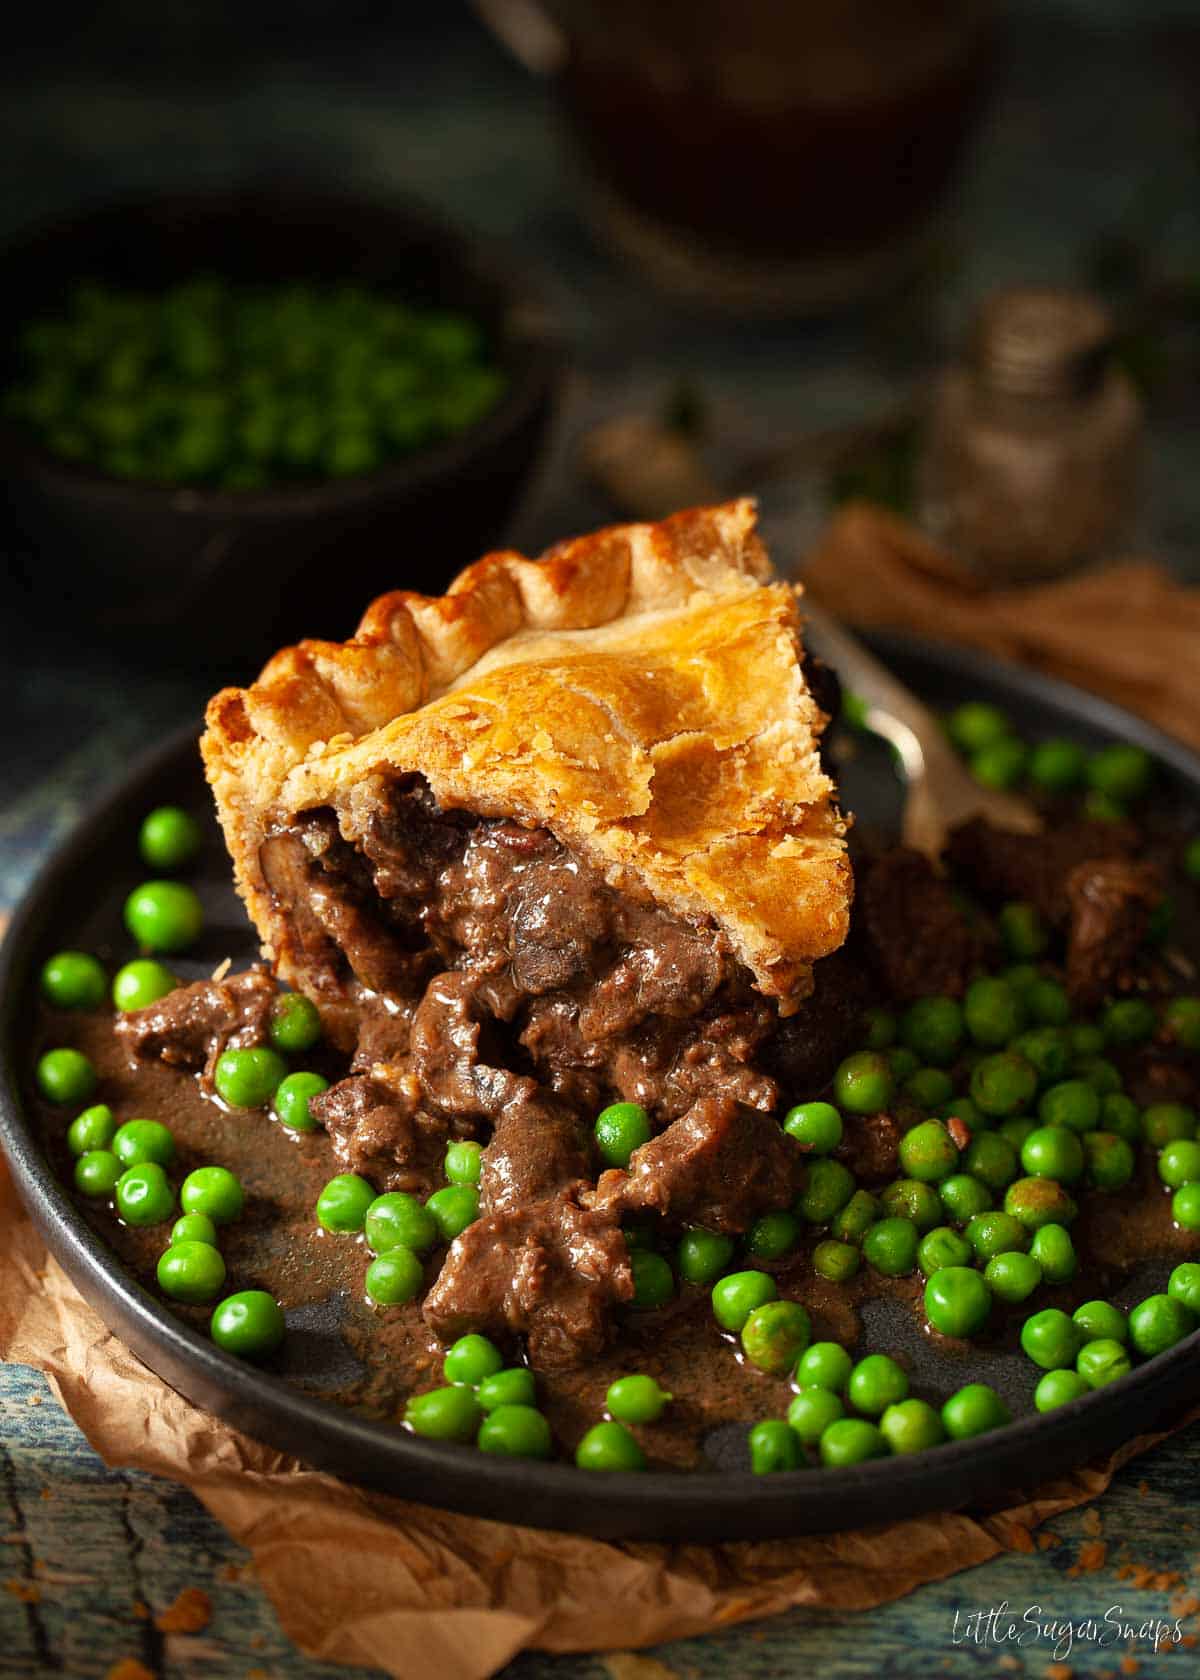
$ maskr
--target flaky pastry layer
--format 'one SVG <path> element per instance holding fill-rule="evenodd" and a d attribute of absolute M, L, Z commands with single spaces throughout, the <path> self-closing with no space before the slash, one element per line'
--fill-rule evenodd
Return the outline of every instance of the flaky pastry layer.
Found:
<path fill-rule="evenodd" d="M 262 840 L 307 810 L 347 803 L 353 789 L 374 775 L 423 775 L 442 805 L 546 828 L 604 874 L 610 885 L 722 930 L 760 988 L 788 1014 L 811 989 L 811 963 L 843 944 L 853 887 L 834 787 L 818 761 L 818 742 L 825 721 L 803 680 L 797 591 L 770 578 L 751 502 L 743 500 L 646 524 L 610 528 L 557 546 L 536 562 L 507 551 L 489 555 L 462 573 L 439 599 L 398 591 L 373 602 L 353 639 L 341 645 L 309 640 L 276 655 L 249 689 L 224 689 L 209 705 L 202 749 L 240 890 L 269 957 L 286 980 L 303 988 L 305 976 L 258 859 Z"/>

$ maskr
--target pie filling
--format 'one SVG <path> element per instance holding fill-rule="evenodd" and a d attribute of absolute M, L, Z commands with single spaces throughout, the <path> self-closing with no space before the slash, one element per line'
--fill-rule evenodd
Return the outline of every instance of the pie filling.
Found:
<path fill-rule="evenodd" d="M 312 810 L 262 842 L 261 867 L 295 942 L 292 955 L 317 999 L 356 994 L 360 1028 L 350 1075 L 314 1104 L 345 1164 L 382 1188 L 425 1191 L 438 1185 L 447 1141 L 468 1136 L 484 1142 L 480 1220 L 460 1238 L 427 1301 L 429 1320 L 447 1335 L 504 1322 L 527 1332 L 534 1358 L 573 1357 L 603 1342 L 607 1306 L 632 1294 L 632 1276 L 617 1220 L 638 1205 L 679 1225 L 701 1208 L 708 1225 L 734 1231 L 796 1193 L 801 1156 L 768 1117 L 780 1097 L 770 1063 L 780 1020 L 715 924 L 686 921 L 620 892 L 547 830 L 441 808 L 421 777 L 379 778 L 357 785 L 341 810 Z M 593 1190 L 600 1165 L 591 1138 L 596 1113 L 615 1099 L 640 1103 L 662 1136 L 652 1143 L 652 1173 L 610 1175 Z"/>

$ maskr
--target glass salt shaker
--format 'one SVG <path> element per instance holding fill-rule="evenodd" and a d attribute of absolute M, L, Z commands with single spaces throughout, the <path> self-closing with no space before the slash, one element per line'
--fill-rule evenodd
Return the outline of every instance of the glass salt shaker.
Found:
<path fill-rule="evenodd" d="M 968 359 L 943 371 L 935 391 L 918 472 L 918 498 L 925 527 L 983 577 L 1000 584 L 1057 577 L 1096 560 L 1129 539 L 1137 498 L 1142 412 L 1130 378 L 1112 361 L 1113 323 L 1105 305 L 1087 293 L 1069 290 L 1020 288 L 996 293 L 986 300 L 975 323 Z"/>

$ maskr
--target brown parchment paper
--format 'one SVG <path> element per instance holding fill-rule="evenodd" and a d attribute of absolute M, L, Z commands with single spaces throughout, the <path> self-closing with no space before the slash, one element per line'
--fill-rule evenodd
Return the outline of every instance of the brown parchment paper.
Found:
<path fill-rule="evenodd" d="M 700 1633 L 804 1604 L 847 1610 L 866 1609 L 1011 1549 L 1032 1550 L 1030 1532 L 1038 1523 L 1100 1494 L 1120 1465 L 1164 1437 L 1140 1435 L 1103 1462 L 1050 1483 L 1004 1510 L 931 1516 L 842 1534 L 784 1542 L 714 1546 L 616 1545 L 454 1515 L 353 1488 L 252 1441 L 190 1405 L 151 1373 L 102 1325 L 43 1247 L 0 1160 L 0 1356 L 43 1370 L 57 1396 L 107 1463 L 155 1472 L 186 1485 L 253 1555 L 257 1573 L 288 1635 L 307 1653 L 327 1660 L 378 1667 L 403 1680 L 483 1680 L 527 1646 L 558 1652 L 627 1648 Z"/>
<path fill-rule="evenodd" d="M 817 600 L 848 623 L 869 628 L 894 628 L 972 646 L 1028 665 L 1102 695 L 1149 719 L 1161 728 L 1200 749 L 1200 709 L 1195 704 L 1196 668 L 1200 653 L 1200 589 L 1180 585 L 1159 562 L 1135 558 L 1045 584 L 994 590 L 905 520 L 866 504 L 853 504 L 838 513 L 802 562 L 798 574 Z"/>

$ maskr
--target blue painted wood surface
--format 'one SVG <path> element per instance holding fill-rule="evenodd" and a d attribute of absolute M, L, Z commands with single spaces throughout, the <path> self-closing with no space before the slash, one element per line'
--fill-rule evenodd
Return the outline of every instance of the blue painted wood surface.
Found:
<path fill-rule="evenodd" d="M 549 100 L 459 18 L 421 61 L 348 62 L 323 76 L 281 54 L 253 82 L 159 96 L 89 80 L 86 64 L 63 60 L 62 75 L 5 90 L 6 137 L 22 165 L 0 179 L 0 229 L 113 191 L 169 182 L 193 184 L 288 161 L 365 186 L 414 186 L 478 227 L 513 238 L 542 269 L 578 349 L 578 373 L 551 461 L 516 535 L 529 548 L 607 516 L 573 471 L 574 442 L 594 419 L 660 399 L 679 374 L 701 371 L 725 435 L 743 449 L 805 427 L 853 419 L 884 404 L 901 386 L 860 325 L 745 331 L 677 316 L 599 256 L 573 215 Z M 287 1642 L 242 1553 L 187 1493 L 150 1477 L 106 1470 L 31 1371 L 0 1366 L 0 1675 L 102 1677 L 122 1657 L 136 1657 L 163 1680 L 322 1679 L 346 1669 L 305 1659 Z M 1086 26 L 1092 7 L 1036 7 L 1019 14 L 1010 78 L 979 145 L 953 239 L 957 260 L 932 306 L 932 337 L 947 339 L 985 286 L 1016 277 L 1074 278 L 1086 243 L 1113 225 L 1153 231 L 1194 275 L 1200 268 L 1200 158 L 1176 38 L 1188 9 L 1108 2 L 1102 30 Z M 863 1616 L 808 1611 L 647 1653 L 678 1675 L 885 1677 L 1043 1675 L 1057 1657 L 1081 1676 L 1117 1674 L 1125 1643 L 1034 1639 L 1025 1617 L 1079 1625 L 1120 1608 L 1118 1620 L 1169 1623 L 1200 1582 L 1200 1430 L 1194 1429 L 1124 1471 L 1100 1504 L 1055 1521 L 1053 1549 L 1010 1555 Z M 13 904 L 35 866 L 94 790 L 120 771 L 133 750 L 198 712 L 212 680 L 114 669 L 100 650 L 31 645 L 21 625 L 0 623 L 0 910 Z M 1200 477 L 1194 471 L 1195 423 L 1174 423 L 1157 434 L 1146 535 L 1184 574 L 1200 578 Z M 201 1586 L 212 1598 L 212 1622 L 202 1633 L 162 1635 L 134 1604 L 159 1612 L 186 1586 Z M 605 1658 L 523 1655 L 506 1671 L 512 1680 L 627 1677 Z M 1200 1673 L 1196 1648 L 1154 1651 L 1144 1638 L 1132 1652 L 1143 1674 L 1174 1680 Z M 990 1609 L 1007 1605 L 1022 1638 L 988 1642 Z M 1079 1550 L 1102 1540 L 1102 1567 L 1080 1571 Z M 1120 1576 L 1126 1565 L 1158 1573 L 1149 1583 Z"/>

